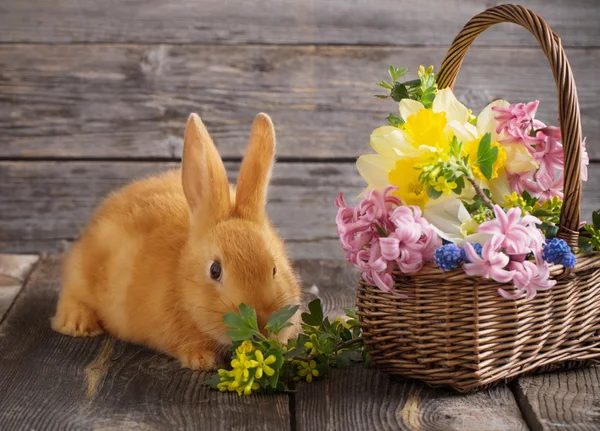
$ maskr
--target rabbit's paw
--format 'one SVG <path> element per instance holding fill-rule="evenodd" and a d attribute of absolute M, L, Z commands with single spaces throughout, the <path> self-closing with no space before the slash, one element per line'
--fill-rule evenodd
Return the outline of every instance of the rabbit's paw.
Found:
<path fill-rule="evenodd" d="M 82 303 L 72 302 L 60 304 L 57 313 L 52 320 L 52 329 L 63 334 L 75 337 L 93 337 L 101 334 L 104 332 L 99 323 L 94 311 Z"/>
<path fill-rule="evenodd" d="M 182 367 L 197 370 L 213 370 L 216 366 L 216 358 L 213 351 L 201 348 L 191 350 L 187 350 L 179 352 L 178 357 Z"/>

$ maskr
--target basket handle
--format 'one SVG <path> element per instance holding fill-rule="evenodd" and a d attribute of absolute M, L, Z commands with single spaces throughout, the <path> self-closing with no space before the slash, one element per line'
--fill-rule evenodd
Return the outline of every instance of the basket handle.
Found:
<path fill-rule="evenodd" d="M 571 69 L 559 38 L 541 17 L 524 7 L 517 5 L 506 4 L 488 9 L 472 18 L 455 38 L 446 55 L 440 68 L 437 81 L 439 88 L 453 88 L 466 52 L 477 36 L 492 25 L 504 22 L 519 24 L 533 34 L 538 41 L 551 66 L 558 92 L 560 125 L 564 150 L 564 198 L 560 219 L 558 236 L 563 239 L 573 248 L 578 244 L 581 190 L 581 148 L 582 136 L 579 106 L 576 87 Z"/>

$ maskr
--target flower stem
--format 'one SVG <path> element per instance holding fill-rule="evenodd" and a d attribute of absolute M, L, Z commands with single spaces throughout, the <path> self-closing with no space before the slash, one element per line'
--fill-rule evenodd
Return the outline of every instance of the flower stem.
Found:
<path fill-rule="evenodd" d="M 360 336 L 346 341 L 338 344 L 335 349 L 336 352 L 344 348 L 350 347 L 363 341 L 363 340 L 362 336 Z M 294 357 L 291 359 L 304 362 L 308 362 L 317 358 L 318 354 L 314 354 L 307 357 Z"/>
<path fill-rule="evenodd" d="M 470 182 L 475 190 L 476 194 L 480 196 L 482 200 L 492 211 L 494 210 L 494 206 L 493 204 L 485 194 L 481 188 L 477 183 L 474 178 L 468 175 L 465 175 L 466 179 Z"/>

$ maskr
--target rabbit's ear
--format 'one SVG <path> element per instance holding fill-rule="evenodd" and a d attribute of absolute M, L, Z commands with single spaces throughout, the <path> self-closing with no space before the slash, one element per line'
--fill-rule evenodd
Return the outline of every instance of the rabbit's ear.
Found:
<path fill-rule="evenodd" d="M 275 134 L 272 122 L 268 115 L 260 112 L 254 121 L 247 150 L 240 168 L 236 192 L 236 213 L 243 218 L 260 221 L 264 219 L 265 213 L 267 189 L 271 173 L 275 151 Z"/>
<path fill-rule="evenodd" d="M 229 187 L 227 176 L 223 162 L 206 128 L 198 115 L 193 113 L 188 119 L 185 132 L 182 165 L 182 182 L 184 193 L 191 211 L 198 216 L 206 215 L 213 219 L 219 220 L 228 216 L 231 207 Z"/>

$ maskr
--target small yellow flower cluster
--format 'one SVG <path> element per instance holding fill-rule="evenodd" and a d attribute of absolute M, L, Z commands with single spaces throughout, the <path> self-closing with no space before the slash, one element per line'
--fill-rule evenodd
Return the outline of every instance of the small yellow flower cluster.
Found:
<path fill-rule="evenodd" d="M 315 355 L 318 351 L 316 347 L 314 346 L 316 345 L 318 340 L 316 334 L 311 334 L 309 337 L 310 341 L 304 343 L 304 347 L 307 349 L 307 353 L 312 356 L 313 355 Z"/>
<path fill-rule="evenodd" d="M 507 209 L 516 208 L 521 208 L 523 215 L 528 212 L 531 212 L 533 208 L 529 205 L 527 203 L 522 196 L 518 195 L 516 192 L 512 192 L 512 194 L 508 194 L 504 196 L 504 202 L 502 206 Z"/>
<path fill-rule="evenodd" d="M 346 321 L 340 317 L 337 317 L 334 321 L 335 324 L 339 325 L 343 325 L 343 327 L 347 329 L 351 329 L 351 325 Z"/>
<path fill-rule="evenodd" d="M 311 360 L 307 362 L 303 361 L 293 361 L 298 367 L 296 373 L 296 377 L 293 379 L 297 381 L 304 379 L 308 382 L 312 382 L 313 377 L 319 377 L 319 371 L 316 369 L 317 365 L 315 360 Z"/>
<path fill-rule="evenodd" d="M 217 370 L 221 380 L 216 387 L 222 392 L 235 391 L 240 395 L 250 395 L 253 390 L 259 389 L 260 385 L 256 380 L 261 378 L 265 375 L 270 377 L 274 375 L 275 371 L 270 365 L 276 362 L 276 358 L 273 354 L 265 358 L 263 352 L 257 349 L 250 341 L 246 340 L 236 349 L 234 358 L 231 362 L 232 370 L 221 369 Z"/>

